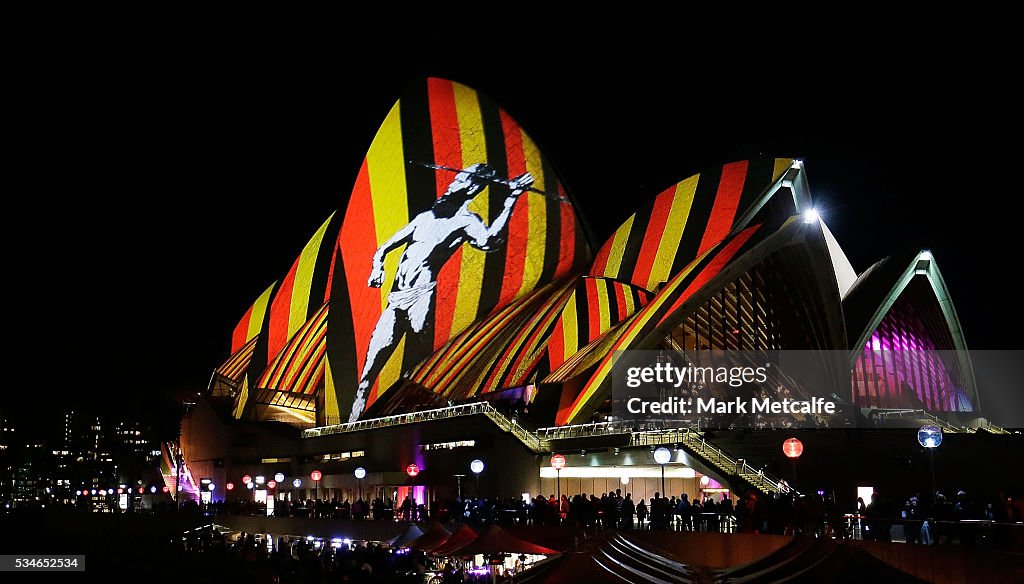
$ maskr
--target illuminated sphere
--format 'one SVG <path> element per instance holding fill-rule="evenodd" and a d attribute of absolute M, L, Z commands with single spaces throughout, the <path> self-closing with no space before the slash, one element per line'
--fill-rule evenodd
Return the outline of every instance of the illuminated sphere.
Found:
<path fill-rule="evenodd" d="M 936 448 L 942 443 L 943 435 L 941 430 L 939 427 L 932 425 L 925 425 L 920 428 L 917 434 L 918 441 L 924 448 Z"/>
<path fill-rule="evenodd" d="M 297 488 L 301 487 L 302 483 L 301 479 L 297 478 L 292 481 L 293 487 Z"/>
<path fill-rule="evenodd" d="M 551 456 L 550 463 L 553 468 L 557 470 L 560 470 L 565 467 L 566 463 L 566 457 L 560 454 L 555 454 Z"/>
<path fill-rule="evenodd" d="M 267 483 L 267 488 L 272 490 L 275 489 L 278 484 L 278 482 L 274 480 L 272 480 Z"/>
<path fill-rule="evenodd" d="M 166 486 L 162 487 L 162 492 L 167 493 L 171 492 L 170 491 L 170 487 Z"/>
<path fill-rule="evenodd" d="M 475 459 L 471 462 L 470 467 L 471 471 L 476 474 L 480 474 L 484 469 L 484 462 L 478 459 Z"/>
<path fill-rule="evenodd" d="M 671 451 L 665 447 L 658 447 L 654 452 L 654 459 L 656 463 L 661 464 L 665 464 L 671 461 L 672 455 Z"/>
<path fill-rule="evenodd" d="M 700 478 L 700 483 L 701 485 L 706 487 L 710 482 L 710 477 L 709 477 L 705 475 Z"/>
<path fill-rule="evenodd" d="M 254 484 L 251 482 L 247 483 L 246 484 L 246 488 L 250 490 L 254 489 Z"/>
<path fill-rule="evenodd" d="M 279 472 L 274 475 L 274 480 L 280 483 L 284 481 L 285 477 L 284 473 Z"/>
<path fill-rule="evenodd" d="M 417 476 L 420 472 L 420 468 L 414 462 L 406 467 L 406 472 L 408 476 L 413 477 Z"/>
<path fill-rule="evenodd" d="M 783 451 L 786 457 L 794 459 L 800 457 L 803 451 L 803 445 L 801 441 L 794 437 L 795 438 L 790 438 L 784 441 L 783 446 Z"/>
<path fill-rule="evenodd" d="M 252 481 L 252 477 L 249 474 L 243 475 L 242 480 L 243 484 L 248 484 Z"/>
<path fill-rule="evenodd" d="M 213 492 L 215 489 L 215 485 L 214 483 L 210 483 L 208 486 L 209 491 Z"/>
<path fill-rule="evenodd" d="M 364 479 L 367 473 L 366 469 L 362 467 L 359 467 L 355 469 L 354 474 L 357 479 Z"/>
<path fill-rule="evenodd" d="M 228 482 L 225 486 L 226 490 L 230 491 L 234 489 L 235 487 L 234 483 Z"/>
<path fill-rule="evenodd" d="M 623 485 L 628 485 L 630 480 L 628 476 L 622 476 L 620 479 L 620 483 Z"/>
<path fill-rule="evenodd" d="M 156 493 L 157 489 L 155 486 L 151 486 L 150 491 L 152 493 Z"/>
<path fill-rule="evenodd" d="M 320 481 L 322 478 L 322 472 L 318 470 L 315 470 L 311 472 L 310 477 L 313 481 Z"/>

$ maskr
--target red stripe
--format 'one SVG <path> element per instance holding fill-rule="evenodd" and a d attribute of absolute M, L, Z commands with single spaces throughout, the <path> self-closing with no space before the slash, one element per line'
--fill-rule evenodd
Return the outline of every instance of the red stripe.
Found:
<path fill-rule="evenodd" d="M 428 82 L 428 96 L 434 159 L 435 164 L 456 168 L 463 168 L 463 162 L 460 130 L 452 81 L 430 78 Z M 461 245 L 438 272 L 435 299 L 434 334 L 433 346 L 436 351 L 449 340 L 456 307 L 461 270 L 462 250 Z M 440 197 L 446 190 L 454 175 L 445 171 L 436 171 L 436 196 Z M 411 209 L 410 213 L 420 211 Z"/>
<path fill-rule="evenodd" d="M 235 328 L 232 335 L 231 352 L 233 354 L 237 352 L 247 341 L 246 337 L 248 333 L 249 323 L 252 316 L 252 307 L 251 305 Z"/>
<path fill-rule="evenodd" d="M 697 255 L 702 254 L 727 236 L 732 228 L 746 176 L 748 165 L 747 161 L 730 163 L 723 166 L 721 178 L 713 207 Z"/>
<path fill-rule="evenodd" d="M 600 276 L 604 276 L 607 265 L 609 259 L 610 251 L 615 234 L 613 233 L 611 238 L 607 241 L 605 243 L 598 252 L 595 258 L 590 271 L 590 275 Z"/>
<path fill-rule="evenodd" d="M 585 278 L 585 284 L 586 292 L 585 299 L 587 304 L 588 322 L 589 331 L 587 340 L 581 341 L 579 346 L 584 346 L 600 335 L 600 325 L 599 300 L 597 294 L 597 280 L 593 278 Z"/>
<path fill-rule="evenodd" d="M 514 298 L 522 285 L 525 266 L 528 241 L 529 197 L 524 195 L 520 197 L 508 222 L 507 243 L 505 247 L 506 256 L 502 287 L 497 306 L 501 306 Z M 502 109 L 500 115 L 505 144 L 509 177 L 515 177 L 527 171 L 521 130 L 514 120 Z"/>
<path fill-rule="evenodd" d="M 663 315 L 658 324 L 663 322 L 685 302 L 720 272 L 731 260 L 738 251 L 750 238 L 760 226 L 755 225 L 738 234 L 716 254 L 714 258 L 688 286 Z"/>
<path fill-rule="evenodd" d="M 559 315 L 554 328 L 548 340 L 548 345 L 549 361 L 552 370 L 556 369 L 564 362 L 566 358 L 564 354 L 565 350 L 564 336 L 565 332 L 563 322 Z"/>
<path fill-rule="evenodd" d="M 614 289 L 617 302 L 617 315 L 618 317 L 616 322 L 619 322 L 624 319 L 629 315 L 627 311 L 626 300 L 626 290 L 624 285 L 612 282 L 612 286 Z"/>
<path fill-rule="evenodd" d="M 367 164 L 364 160 L 356 180 L 339 237 L 339 241 L 351 305 L 357 366 L 351 380 L 338 379 L 339 385 L 343 387 L 356 384 L 365 362 L 367 348 L 372 331 L 381 314 L 380 290 L 367 286 L 371 268 L 371 259 L 376 250 L 377 239 Z"/>
<path fill-rule="evenodd" d="M 544 356 L 544 350 L 538 350 L 532 354 L 528 354 L 529 347 L 535 345 L 538 339 L 550 325 L 543 326 L 546 320 L 551 316 L 559 319 L 555 322 L 561 323 L 560 317 L 561 311 L 573 289 L 565 286 L 552 295 L 552 300 L 546 304 L 547 309 L 543 311 L 539 316 L 534 318 L 530 325 L 533 330 L 525 342 L 520 345 L 521 350 L 506 373 L 522 370 L 526 376 L 534 370 L 538 361 Z M 513 379 L 505 379 L 506 386 L 517 385 Z M 532 361 L 524 365 L 524 361 L 528 356 Z M 558 313 L 553 316 L 552 312 Z"/>
<path fill-rule="evenodd" d="M 659 247 L 660 247 L 674 198 L 675 185 L 656 197 L 632 279 L 632 282 L 644 288 L 648 288 L 650 277 Z"/>
<path fill-rule="evenodd" d="M 573 266 L 575 262 L 576 225 L 575 216 L 572 205 L 566 202 L 559 204 L 560 218 L 560 243 L 559 258 L 555 275 L 556 278 L 568 272 Z M 559 196 L 566 197 L 562 184 L 559 181 L 557 185 Z"/>
<path fill-rule="evenodd" d="M 293 264 L 278 290 L 271 304 L 270 311 L 270 319 L 268 329 L 268 340 L 267 363 L 274 359 L 287 343 L 288 339 L 288 328 L 291 300 L 299 260 L 298 257 Z"/>

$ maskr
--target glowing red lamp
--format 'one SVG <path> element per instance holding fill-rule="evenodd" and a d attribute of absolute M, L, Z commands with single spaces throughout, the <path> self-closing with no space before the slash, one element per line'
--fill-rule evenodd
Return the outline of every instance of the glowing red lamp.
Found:
<path fill-rule="evenodd" d="M 406 472 L 408 476 L 412 477 L 416 477 L 420 472 L 420 468 L 414 462 L 406 467 Z"/>
<path fill-rule="evenodd" d="M 278 483 L 274 480 L 270 480 L 267 484 L 268 489 L 272 490 L 275 489 Z"/>
<path fill-rule="evenodd" d="M 783 451 L 786 457 L 794 459 L 800 457 L 803 451 L 803 445 L 801 441 L 794 437 L 795 438 L 790 438 L 784 441 L 783 446 Z"/>
<path fill-rule="evenodd" d="M 234 490 L 235 486 L 234 483 L 230 482 L 227 482 L 225 486 L 226 490 L 230 491 L 233 490 Z"/>
<path fill-rule="evenodd" d="M 320 481 L 322 478 L 322 472 L 318 470 L 313 470 L 310 475 L 311 480 L 316 481 Z"/>
<path fill-rule="evenodd" d="M 559 454 L 555 454 L 551 456 L 550 463 L 552 467 L 557 470 L 561 470 L 566 465 L 566 459 L 564 455 Z"/>
<path fill-rule="evenodd" d="M 243 484 L 248 484 L 253 481 L 251 475 L 245 474 L 247 475 L 243 475 L 242 480 Z"/>

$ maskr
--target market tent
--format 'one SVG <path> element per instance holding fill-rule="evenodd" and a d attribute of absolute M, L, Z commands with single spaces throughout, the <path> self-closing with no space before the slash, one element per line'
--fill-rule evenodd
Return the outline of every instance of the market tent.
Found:
<path fill-rule="evenodd" d="M 424 535 L 424 532 L 415 524 L 410 524 L 409 528 L 402 534 L 388 541 L 391 546 L 397 548 L 404 547 L 408 547 L 410 543 L 416 540 Z"/>
<path fill-rule="evenodd" d="M 451 555 L 461 548 L 472 542 L 478 538 L 478 534 L 466 525 L 463 524 L 455 531 L 440 545 L 428 551 L 432 554 L 442 556 L 447 556 Z"/>
<path fill-rule="evenodd" d="M 453 534 L 438 523 L 434 522 L 431 526 L 421 537 L 406 543 L 407 547 L 422 551 L 430 551 L 439 546 Z"/>
<path fill-rule="evenodd" d="M 448 555 L 470 556 L 480 554 L 486 555 L 502 553 L 548 555 L 559 553 L 556 550 L 532 543 L 516 537 L 497 525 L 491 525 L 487 531 L 474 540 L 464 546 L 457 549 L 454 553 Z"/>

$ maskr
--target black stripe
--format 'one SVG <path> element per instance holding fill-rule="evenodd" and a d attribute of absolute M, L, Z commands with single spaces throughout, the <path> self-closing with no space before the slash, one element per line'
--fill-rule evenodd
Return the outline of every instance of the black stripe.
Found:
<path fill-rule="evenodd" d="M 561 221 L 560 209 L 561 205 L 569 203 L 561 203 L 552 197 L 545 197 L 543 201 L 545 206 L 545 243 L 543 265 L 539 281 L 541 285 L 551 281 L 554 277 L 562 250 L 560 241 Z M 542 169 L 545 180 L 545 190 L 552 193 L 557 193 L 558 180 L 553 167 L 546 158 L 542 156 Z M 535 197 L 531 203 L 535 203 L 539 200 Z"/>
<path fill-rule="evenodd" d="M 507 155 L 499 108 L 491 99 L 478 94 L 478 100 L 484 133 L 487 161 L 495 170 L 498 177 L 508 177 Z M 505 242 L 493 251 L 485 254 L 483 275 L 476 318 L 481 318 L 489 314 L 499 301 L 506 264 L 507 230 Z M 510 192 L 507 187 L 491 184 L 488 190 L 488 217 L 484 218 L 489 225 L 503 208 L 504 201 Z M 523 208 L 513 207 L 513 212 L 523 212 Z"/>
<path fill-rule="evenodd" d="M 272 300 L 280 289 L 280 281 L 275 283 L 265 310 L 263 320 L 249 367 L 245 374 L 250 390 L 248 403 L 243 406 L 242 419 L 250 417 L 255 403 L 253 399 L 255 387 L 260 375 L 266 367 L 268 359 L 268 332 Z"/>
<path fill-rule="evenodd" d="M 403 152 L 406 161 L 435 163 L 434 155 L 427 79 L 422 79 L 411 86 L 401 99 L 400 115 Z M 436 171 L 413 164 L 406 164 L 405 171 L 409 219 L 431 208 L 438 196 Z M 430 317 L 423 331 L 415 335 L 406 335 L 402 366 L 401 377 L 407 375 L 415 365 L 432 353 L 436 297 L 431 300 Z M 379 387 L 382 392 L 391 388 Z"/>
<path fill-rule="evenodd" d="M 683 233 L 674 260 L 670 276 L 676 274 L 692 261 L 696 256 L 705 232 L 714 204 L 721 177 L 722 167 L 718 166 L 702 171 L 695 191 L 694 198 L 686 223 L 686 228 Z"/>
<path fill-rule="evenodd" d="M 767 158 L 759 157 L 749 161 L 748 167 L 735 219 L 741 218 L 763 193 L 771 183 L 772 174 L 774 169 L 774 158 Z"/>
<path fill-rule="evenodd" d="M 624 249 L 621 264 L 616 277 L 632 282 L 637 263 L 642 247 L 653 209 L 653 201 L 644 206 L 642 210 L 636 213 Z"/>
<path fill-rule="evenodd" d="M 576 304 L 577 324 L 577 331 L 574 332 L 577 336 L 577 351 L 587 344 L 589 335 L 589 304 L 586 286 L 587 278 L 581 278 L 580 282 L 575 292 L 577 300 Z M 574 331 L 567 331 L 571 333 Z"/>
<path fill-rule="evenodd" d="M 347 422 L 351 410 L 359 375 L 351 302 L 348 293 L 347 280 L 343 257 L 339 250 L 335 249 L 337 254 L 332 285 L 331 305 L 328 313 L 327 352 L 332 377 L 335 381 L 336 399 L 341 420 L 330 420 L 329 423 Z"/>
<path fill-rule="evenodd" d="M 602 280 L 602 285 L 605 286 L 608 299 L 609 321 L 612 324 L 617 323 L 619 319 L 618 312 L 618 303 L 615 283 L 609 280 Z"/>
<path fill-rule="evenodd" d="M 437 192 L 436 171 L 413 164 L 408 164 L 408 161 L 427 163 L 435 163 L 434 157 L 427 87 L 427 83 L 425 79 L 411 85 L 408 91 L 402 96 L 400 114 L 402 143 L 405 162 L 405 174 L 408 197 L 408 211 L 410 219 L 431 207 L 439 194 Z"/>
<path fill-rule="evenodd" d="M 335 213 L 327 227 L 317 253 L 316 261 L 311 279 L 309 301 L 307 307 L 306 319 L 311 318 L 322 305 L 325 297 L 333 252 L 340 229 L 343 217 L 343 213 L 339 211 Z"/>

